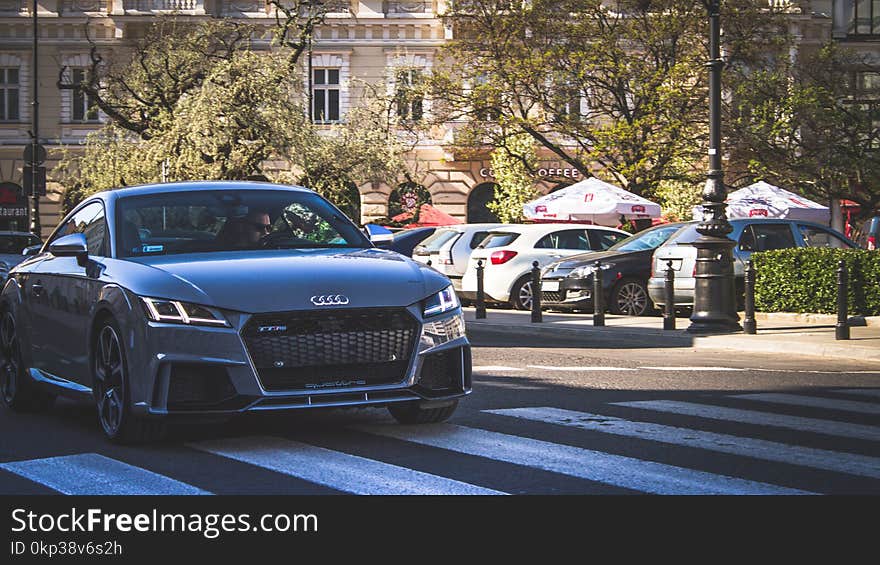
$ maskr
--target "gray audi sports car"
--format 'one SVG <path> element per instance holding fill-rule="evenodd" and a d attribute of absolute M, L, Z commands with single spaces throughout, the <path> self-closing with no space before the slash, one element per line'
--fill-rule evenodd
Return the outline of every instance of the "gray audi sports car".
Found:
<path fill-rule="evenodd" d="M 471 356 L 459 303 L 447 277 L 399 254 L 375 248 L 360 229 L 324 198 L 305 188 L 246 182 L 190 182 L 128 188 L 95 194 L 65 217 L 40 252 L 13 268 L 0 296 L 1 403 L 15 410 L 47 409 L 58 394 L 94 401 L 103 433 L 113 441 L 144 441 L 161 436 L 171 416 L 227 416 L 243 412 L 360 405 L 385 405 L 397 420 L 408 424 L 443 421 L 454 412 L 459 398 L 471 392 Z"/>

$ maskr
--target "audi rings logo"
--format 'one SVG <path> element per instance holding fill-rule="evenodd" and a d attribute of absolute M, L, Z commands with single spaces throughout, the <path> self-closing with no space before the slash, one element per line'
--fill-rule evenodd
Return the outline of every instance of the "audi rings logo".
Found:
<path fill-rule="evenodd" d="M 349 304 L 349 297 L 342 295 L 318 295 L 310 297 L 310 300 L 314 305 L 319 306 L 344 305 Z"/>

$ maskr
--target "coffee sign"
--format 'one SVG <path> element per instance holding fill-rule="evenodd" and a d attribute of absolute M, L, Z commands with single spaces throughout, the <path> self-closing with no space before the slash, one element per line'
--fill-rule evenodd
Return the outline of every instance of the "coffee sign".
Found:
<path fill-rule="evenodd" d="M 581 177 L 580 171 L 574 168 L 558 168 L 549 167 L 545 168 L 539 168 L 536 174 L 540 177 L 562 177 L 576 179 Z M 487 167 L 480 168 L 480 175 L 484 178 L 495 178 L 493 170 Z"/>

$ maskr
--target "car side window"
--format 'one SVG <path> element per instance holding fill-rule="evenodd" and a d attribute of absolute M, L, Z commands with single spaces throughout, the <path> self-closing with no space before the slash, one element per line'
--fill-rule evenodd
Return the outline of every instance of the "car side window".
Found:
<path fill-rule="evenodd" d="M 747 251 L 764 251 L 795 247 L 796 245 L 790 226 L 787 224 L 751 224 L 745 228 L 740 239 L 740 249 Z"/>
<path fill-rule="evenodd" d="M 536 243 L 535 248 L 569 249 L 580 250 L 591 250 L 589 239 L 585 230 L 581 229 L 575 230 L 566 230 L 554 232 L 543 237 Z"/>
<path fill-rule="evenodd" d="M 62 225 L 50 241 L 55 241 L 61 237 L 76 233 L 83 233 L 86 237 L 89 254 L 96 256 L 106 256 L 106 224 L 103 206 L 100 202 L 95 202 L 83 208 Z"/>
<path fill-rule="evenodd" d="M 806 246 L 811 247 L 838 248 L 850 248 L 849 244 L 839 236 L 829 231 L 817 227 L 805 225 L 798 225 L 799 230 L 804 240 Z"/>
<path fill-rule="evenodd" d="M 592 242 L 592 248 L 598 250 L 606 250 L 613 245 L 622 240 L 628 237 L 628 235 L 618 233 L 605 230 L 587 230 Z"/>

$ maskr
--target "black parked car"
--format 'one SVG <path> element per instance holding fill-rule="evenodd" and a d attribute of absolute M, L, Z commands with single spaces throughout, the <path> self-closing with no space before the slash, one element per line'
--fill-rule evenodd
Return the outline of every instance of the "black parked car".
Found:
<path fill-rule="evenodd" d="M 595 262 L 599 260 L 604 268 L 602 280 L 606 305 L 612 313 L 639 316 L 650 313 L 654 308 L 647 291 L 647 282 L 651 274 L 651 261 L 654 250 L 685 225 L 684 223 L 669 223 L 647 229 L 615 244 L 605 251 L 574 256 L 548 265 L 542 272 L 542 306 L 552 309 L 565 310 L 593 310 L 593 275 Z"/>
<path fill-rule="evenodd" d="M 9 270 L 27 258 L 23 253 L 26 248 L 42 244 L 42 240 L 37 235 L 27 232 L 5 231 L 0 231 L 0 284 L 6 281 Z"/>

